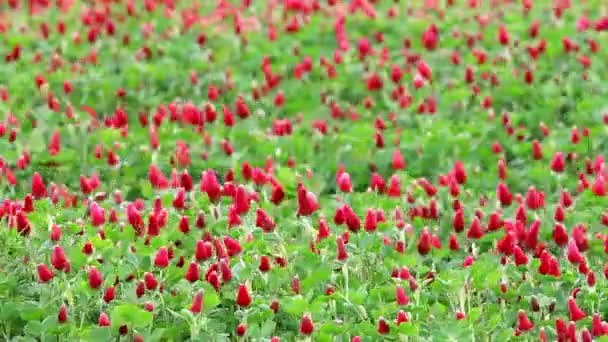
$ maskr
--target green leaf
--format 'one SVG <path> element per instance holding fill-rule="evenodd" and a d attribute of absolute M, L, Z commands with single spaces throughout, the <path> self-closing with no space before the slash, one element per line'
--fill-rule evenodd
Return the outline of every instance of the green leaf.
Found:
<path fill-rule="evenodd" d="M 215 290 L 210 286 L 208 287 L 210 288 L 205 288 L 204 294 L 203 297 L 203 306 L 204 310 L 209 310 L 213 308 L 219 304 L 220 303 L 220 299 Z"/>
<path fill-rule="evenodd" d="M 414 336 L 418 335 L 419 331 L 419 330 L 418 326 L 410 322 L 402 322 L 397 328 L 398 332 L 405 335 L 410 336 Z"/>
<path fill-rule="evenodd" d="M 125 324 L 131 327 L 144 327 L 151 323 L 153 319 L 153 314 L 133 304 L 123 304 L 113 308 L 112 312 L 110 317 L 113 325 L 120 326 Z"/>
<path fill-rule="evenodd" d="M 113 338 L 112 333 L 112 329 L 109 327 L 93 327 L 89 332 L 87 335 L 87 339 L 88 341 L 97 342 L 102 342 L 111 341 Z"/>
<path fill-rule="evenodd" d="M 285 311 L 297 317 L 301 316 L 307 309 L 308 307 L 308 302 L 304 299 L 300 297 L 293 297 L 293 298 L 286 300 L 286 302 L 282 305 Z"/>

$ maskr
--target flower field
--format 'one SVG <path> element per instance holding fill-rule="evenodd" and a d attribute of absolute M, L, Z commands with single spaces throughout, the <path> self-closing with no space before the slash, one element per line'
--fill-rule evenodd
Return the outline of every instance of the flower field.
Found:
<path fill-rule="evenodd" d="M 608 167 L 608 3 L 601 0 L 193 0 L 0 0 L 0 253 L 0 340 L 18 341 L 608 341 Z"/>

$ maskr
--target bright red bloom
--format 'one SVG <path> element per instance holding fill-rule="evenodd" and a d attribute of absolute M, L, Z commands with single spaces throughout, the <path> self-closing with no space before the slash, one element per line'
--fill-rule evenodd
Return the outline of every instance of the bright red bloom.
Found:
<path fill-rule="evenodd" d="M 390 197 L 400 197 L 401 195 L 401 182 L 398 176 L 395 174 L 396 175 L 392 175 L 389 182 L 389 186 L 387 191 L 387 195 Z"/>
<path fill-rule="evenodd" d="M 568 244 L 567 251 L 567 255 L 568 261 L 574 264 L 577 264 L 582 261 L 583 257 L 580 252 L 577 245 L 574 240 L 571 240 Z"/>
<path fill-rule="evenodd" d="M 103 295 L 104 302 L 109 303 L 115 298 L 115 287 L 113 286 L 111 286 L 105 289 L 104 296 Z"/>
<path fill-rule="evenodd" d="M 467 232 L 467 238 L 472 239 L 479 239 L 484 236 L 484 232 L 481 226 L 481 224 L 478 218 L 474 217 L 473 221 L 472 221 L 468 231 Z"/>
<path fill-rule="evenodd" d="M 214 170 L 209 169 L 202 172 L 201 177 L 200 190 L 206 193 L 212 202 L 216 202 L 220 198 L 221 194 L 221 189 Z"/>
<path fill-rule="evenodd" d="M 212 257 L 213 255 L 213 246 L 210 242 L 201 240 L 196 241 L 195 252 L 195 256 L 196 260 L 206 260 Z"/>
<path fill-rule="evenodd" d="M 258 269 L 262 272 L 267 272 L 271 269 L 270 258 L 267 256 L 264 255 L 260 257 L 260 263 L 258 267 Z"/>
<path fill-rule="evenodd" d="M 463 231 L 465 226 L 464 217 L 464 210 L 460 209 L 456 211 L 452 220 L 452 225 L 455 232 L 461 232 Z"/>
<path fill-rule="evenodd" d="M 529 264 L 528 263 L 528 258 L 527 256 L 517 244 L 513 248 L 513 253 L 515 261 L 516 266 L 525 265 Z"/>
<path fill-rule="evenodd" d="M 425 79 L 427 80 L 431 80 L 432 78 L 432 70 L 426 62 L 422 61 L 420 61 L 417 65 L 417 70 L 420 75 Z"/>
<path fill-rule="evenodd" d="M 201 291 L 197 292 L 193 298 L 193 300 L 190 309 L 191 312 L 197 314 L 195 313 L 200 313 L 203 309 L 203 293 L 204 292 Z"/>
<path fill-rule="evenodd" d="M 388 334 L 390 331 L 390 327 L 387 322 L 383 317 L 380 317 L 377 324 L 377 332 L 382 335 Z"/>
<path fill-rule="evenodd" d="M 47 191 L 46 186 L 42 177 L 38 172 L 35 172 L 32 177 L 31 184 L 31 191 L 32 195 L 35 199 L 39 199 L 47 196 Z"/>
<path fill-rule="evenodd" d="M 507 185 L 503 183 L 499 183 L 497 187 L 497 196 L 502 206 L 510 206 L 512 202 L 512 195 Z"/>
<path fill-rule="evenodd" d="M 67 321 L 68 317 L 68 309 L 66 305 L 64 304 L 62 304 L 59 310 L 59 312 L 57 318 L 59 323 L 64 323 Z"/>
<path fill-rule="evenodd" d="M 242 323 L 237 326 L 236 331 L 237 336 L 239 336 L 241 337 L 245 335 L 247 331 L 247 325 L 243 323 Z"/>
<path fill-rule="evenodd" d="M 247 288 L 245 284 L 240 284 L 237 293 L 236 303 L 241 307 L 246 307 L 250 305 L 252 301 Z"/>
<path fill-rule="evenodd" d="M 101 327 L 106 327 L 111 325 L 110 319 L 109 318 L 106 313 L 102 312 L 99 317 L 98 321 L 98 325 Z"/>
<path fill-rule="evenodd" d="M 352 184 L 350 176 L 347 172 L 342 172 L 338 177 L 337 182 L 338 188 L 343 192 L 352 192 Z"/>
<path fill-rule="evenodd" d="M 89 209 L 91 218 L 91 221 L 92 225 L 96 227 L 104 224 L 105 222 L 105 212 L 103 208 L 99 206 L 96 202 L 93 202 L 90 207 Z"/>
<path fill-rule="evenodd" d="M 521 310 L 518 312 L 517 329 L 520 331 L 526 331 L 531 330 L 534 326 L 534 325 L 530 320 L 525 312 L 526 311 Z"/>
<path fill-rule="evenodd" d="M 226 235 L 223 239 L 224 244 L 228 253 L 228 256 L 232 257 L 233 256 L 240 254 L 242 250 L 242 248 L 239 241 L 232 238 Z"/>
<path fill-rule="evenodd" d="M 88 277 L 89 286 L 93 289 L 97 289 L 101 286 L 103 282 L 103 278 L 100 271 L 94 266 L 90 266 L 89 270 Z"/>
<path fill-rule="evenodd" d="M 200 277 L 198 264 L 195 262 L 191 262 L 185 274 L 185 279 L 192 283 L 198 281 Z"/>
<path fill-rule="evenodd" d="M 144 275 L 144 280 L 146 288 L 146 289 L 150 290 L 154 290 L 158 286 L 158 282 L 152 273 L 148 272 L 147 271 Z"/>
<path fill-rule="evenodd" d="M 572 297 L 571 296 L 568 300 L 568 309 L 570 320 L 575 322 L 582 319 L 586 317 L 586 313 L 584 311 L 579 308 L 574 298 Z"/>
<path fill-rule="evenodd" d="M 60 246 L 54 246 L 51 256 L 51 263 L 56 270 L 65 270 L 68 264 L 68 261 L 65 255 L 63 248 Z"/>
<path fill-rule="evenodd" d="M 348 257 L 348 253 L 347 253 L 343 237 L 339 235 L 336 239 L 337 249 L 337 259 L 341 261 L 346 260 Z"/>
<path fill-rule="evenodd" d="M 551 162 L 550 166 L 553 171 L 556 172 L 560 173 L 564 171 L 565 169 L 565 158 L 563 153 L 561 152 L 557 152 L 554 156 L 552 161 Z"/>
<path fill-rule="evenodd" d="M 312 192 L 308 191 L 302 183 L 299 183 L 297 187 L 297 195 L 298 209 L 297 214 L 303 216 L 308 216 L 315 212 L 319 207 L 316 197 Z"/>
<path fill-rule="evenodd" d="M 161 247 L 157 252 L 154 263 L 156 267 L 162 268 L 166 268 L 168 266 L 169 262 L 169 255 L 168 251 L 166 247 Z"/>
<path fill-rule="evenodd" d="M 39 282 L 44 283 L 48 282 L 53 279 L 53 274 L 52 270 L 48 268 L 45 264 L 40 264 L 37 266 L 37 270 Z"/>
<path fill-rule="evenodd" d="M 314 325 L 312 320 L 309 315 L 303 315 L 300 321 L 300 326 L 299 330 L 301 334 L 305 335 L 309 335 L 313 333 L 314 329 Z"/>
<path fill-rule="evenodd" d="M 396 301 L 398 305 L 406 305 L 409 303 L 409 299 L 403 287 L 399 286 L 397 286 L 396 289 Z"/>
<path fill-rule="evenodd" d="M 498 36 L 498 40 L 501 45 L 508 45 L 510 40 L 509 34 L 505 26 L 503 25 L 502 24 L 499 28 Z"/>

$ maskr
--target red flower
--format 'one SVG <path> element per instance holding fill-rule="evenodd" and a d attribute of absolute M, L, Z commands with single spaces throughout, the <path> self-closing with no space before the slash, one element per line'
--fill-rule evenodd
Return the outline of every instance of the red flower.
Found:
<path fill-rule="evenodd" d="M 192 283 L 197 281 L 200 279 L 199 268 L 198 264 L 195 262 L 191 262 L 185 274 L 185 279 Z"/>
<path fill-rule="evenodd" d="M 575 322 L 582 319 L 586 317 L 586 313 L 584 311 L 579 308 L 574 298 L 572 297 L 571 296 L 568 300 L 568 309 L 570 320 Z"/>
<path fill-rule="evenodd" d="M 348 253 L 347 253 L 343 237 L 339 235 L 336 239 L 337 249 L 337 259 L 341 261 L 346 260 L 348 257 Z"/>
<path fill-rule="evenodd" d="M 562 152 L 557 152 L 554 156 L 552 161 L 551 162 L 550 166 L 553 171 L 556 172 L 560 173 L 564 171 L 565 167 L 565 158 Z"/>
<path fill-rule="evenodd" d="M 553 239 L 557 245 L 562 246 L 566 245 L 568 243 L 569 237 L 567 232 L 564 226 L 560 223 L 556 223 L 553 230 L 552 235 Z"/>
<path fill-rule="evenodd" d="M 109 318 L 106 313 L 103 312 L 99 314 L 98 325 L 101 327 L 106 327 L 111 325 L 110 319 Z"/>
<path fill-rule="evenodd" d="M 226 247 L 228 254 L 231 257 L 240 254 L 242 250 L 242 248 L 239 241 L 232 238 L 226 235 L 223 239 L 224 244 Z"/>
<path fill-rule="evenodd" d="M 169 262 L 169 255 L 168 251 L 166 247 L 160 247 L 155 257 L 155 263 L 154 261 L 155 266 L 161 268 L 165 268 L 168 266 Z"/>
<path fill-rule="evenodd" d="M 258 269 L 262 272 L 267 272 L 271 269 L 270 258 L 267 256 L 264 255 L 260 257 L 260 263 Z"/>
<path fill-rule="evenodd" d="M 61 239 L 62 232 L 61 230 L 61 226 L 60 226 L 57 224 L 53 224 L 52 228 L 51 229 L 51 240 L 56 241 L 62 240 Z"/>
<path fill-rule="evenodd" d="M 315 212 L 319 207 L 316 197 L 312 192 L 308 191 L 302 183 L 299 183 L 297 187 L 297 195 L 298 209 L 297 214 L 303 216 L 308 216 Z"/>
<path fill-rule="evenodd" d="M 439 33 L 437 28 L 436 25 L 432 24 L 423 32 L 422 37 L 422 42 L 425 48 L 430 51 L 434 50 L 437 46 L 438 41 L 439 37 Z"/>
<path fill-rule="evenodd" d="M 338 188 L 343 192 L 352 192 L 352 184 L 350 176 L 347 172 L 342 172 L 338 177 L 337 182 Z"/>
<path fill-rule="evenodd" d="M 35 172 L 32 177 L 31 184 L 31 192 L 33 196 L 35 199 L 39 199 L 47 196 L 47 191 L 46 186 L 42 177 L 38 172 Z"/>
<path fill-rule="evenodd" d="M 526 331 L 531 330 L 534 326 L 534 325 L 529 319 L 527 315 L 524 310 L 519 310 L 518 314 L 518 318 L 517 329 L 520 331 Z"/>
<path fill-rule="evenodd" d="M 191 312 L 195 313 L 199 313 L 202 311 L 203 307 L 203 293 L 204 292 L 200 291 L 195 294 L 190 309 Z"/>
<path fill-rule="evenodd" d="M 402 310 L 401 310 L 397 313 L 396 324 L 399 325 L 402 323 L 407 323 L 409 320 L 407 314 Z"/>
<path fill-rule="evenodd" d="M 502 24 L 499 28 L 498 36 L 498 40 L 501 45 L 508 45 L 510 40 L 509 34 L 505 26 L 503 25 Z"/>
<path fill-rule="evenodd" d="M 220 198 L 221 194 L 221 189 L 215 173 L 212 169 L 208 169 L 207 171 L 203 171 L 201 175 L 201 179 L 200 190 L 206 193 L 212 202 L 216 202 Z"/>
<path fill-rule="evenodd" d="M 331 232 L 327 223 L 325 219 L 324 218 L 320 218 L 319 220 L 318 237 L 319 240 L 329 237 L 331 234 Z"/>
<path fill-rule="evenodd" d="M 396 289 L 396 301 L 398 305 L 406 305 L 409 303 L 409 299 L 403 287 L 399 286 L 397 286 Z"/>
<path fill-rule="evenodd" d="M 93 289 L 97 289 L 101 286 L 103 282 L 103 278 L 100 272 L 95 266 L 91 266 L 89 270 L 88 277 L 89 286 Z"/>
<path fill-rule="evenodd" d="M 96 227 L 104 224 L 105 222 L 105 213 L 103 208 L 99 206 L 96 202 L 93 202 L 90 207 L 89 209 L 91 220 L 91 224 Z"/>
<path fill-rule="evenodd" d="M 297 275 L 293 277 L 291 284 L 291 289 L 294 294 L 300 294 L 300 280 L 298 276 Z"/>
<path fill-rule="evenodd" d="M 593 185 L 592 186 L 592 190 L 595 195 L 601 197 L 606 196 L 606 182 L 604 177 L 600 173 L 596 178 Z"/>
<path fill-rule="evenodd" d="M 214 287 L 214 288 L 217 292 L 220 288 L 220 281 L 218 273 L 214 270 L 213 270 L 206 275 L 206 279 L 209 284 Z"/>
<path fill-rule="evenodd" d="M 53 156 L 58 154 L 61 150 L 61 138 L 59 130 L 55 130 L 52 135 L 48 147 L 49 154 Z"/>
<path fill-rule="evenodd" d="M 146 289 L 150 290 L 154 290 L 158 286 L 158 282 L 152 273 L 148 272 L 147 271 L 144 275 L 144 280 Z"/>
<path fill-rule="evenodd" d="M 57 316 L 59 324 L 60 323 L 64 323 L 67 321 L 68 317 L 68 309 L 66 305 L 64 304 L 62 304 L 59 310 L 58 316 Z"/>
<path fill-rule="evenodd" d="M 472 255 L 468 255 L 464 258 L 463 263 L 463 267 L 466 268 L 470 266 L 474 263 L 475 260 L 473 256 Z"/>
<path fill-rule="evenodd" d="M 56 270 L 65 270 L 68 264 L 68 261 L 65 255 L 63 248 L 60 246 L 54 246 L 51 256 L 51 263 Z"/>
<path fill-rule="evenodd" d="M 285 193 L 282 186 L 280 184 L 276 183 L 277 184 L 273 184 L 273 186 L 270 200 L 273 204 L 278 205 L 282 201 L 285 196 Z"/>
<path fill-rule="evenodd" d="M 48 282 L 53 279 L 53 274 L 52 270 L 48 268 L 45 264 L 39 264 L 37 267 L 38 276 L 39 282 L 44 283 Z"/>
<path fill-rule="evenodd" d="M 432 78 L 432 70 L 426 62 L 422 61 L 420 61 L 417 65 L 417 70 L 420 75 L 425 79 L 427 80 L 431 80 Z"/>
<path fill-rule="evenodd" d="M 243 323 L 242 323 L 237 326 L 236 331 L 237 336 L 239 336 L 241 337 L 245 335 L 247 331 L 247 325 Z"/>
<path fill-rule="evenodd" d="M 366 215 L 364 225 L 365 230 L 369 232 L 375 231 L 377 227 L 377 216 L 375 210 L 369 208 L 366 213 Z"/>
<path fill-rule="evenodd" d="M 237 293 L 236 303 L 241 307 L 246 307 L 250 305 L 252 301 L 247 288 L 245 284 L 240 284 Z"/>
<path fill-rule="evenodd" d="M 111 287 L 106 288 L 103 298 L 106 303 L 110 303 L 115 297 L 115 287 L 113 286 L 109 286 Z"/>
<path fill-rule="evenodd" d="M 513 246 L 513 252 L 516 266 L 525 265 L 529 264 L 528 263 L 528 258 L 518 245 Z"/>
<path fill-rule="evenodd" d="M 314 325 L 312 319 L 307 315 L 303 315 L 300 321 L 300 326 L 299 330 L 301 334 L 305 335 L 309 335 L 313 333 L 314 329 Z"/>
<path fill-rule="evenodd" d="M 261 208 L 257 208 L 256 213 L 256 226 L 261 228 L 266 232 L 272 232 L 272 231 L 276 225 L 273 219 Z"/>
<path fill-rule="evenodd" d="M 499 183 L 497 187 L 497 196 L 502 206 L 510 206 L 512 202 L 512 195 L 507 185 L 503 183 Z"/>
<path fill-rule="evenodd" d="M 244 186 L 243 185 L 239 185 L 236 190 L 233 200 L 233 204 L 235 208 L 236 214 L 241 215 L 247 213 L 249 210 L 249 197 Z"/>
<path fill-rule="evenodd" d="M 377 324 L 377 332 L 382 335 L 388 334 L 390 331 L 390 327 L 386 321 L 383 317 L 380 317 Z"/>
<path fill-rule="evenodd" d="M 213 246 L 210 242 L 201 240 L 196 241 L 195 252 L 195 256 L 196 260 L 206 260 L 212 257 L 213 253 Z"/>
<path fill-rule="evenodd" d="M 603 323 L 599 314 L 594 312 L 592 320 L 592 328 L 591 332 L 593 336 L 602 336 L 604 333 Z"/>
<path fill-rule="evenodd" d="M 578 264 L 579 263 L 583 260 L 583 256 L 581 254 L 577 245 L 574 240 L 572 240 L 568 243 L 567 252 L 567 257 L 568 261 L 574 264 Z"/>
<path fill-rule="evenodd" d="M 449 238 L 449 249 L 453 251 L 456 251 L 460 249 L 460 245 L 456 236 L 455 233 L 452 233 Z"/>
<path fill-rule="evenodd" d="M 418 252 L 422 255 L 425 255 L 429 253 L 431 246 L 431 235 L 428 230 L 429 229 L 425 227 L 422 232 L 420 236 L 417 244 L 417 248 Z"/>
<path fill-rule="evenodd" d="M 377 174 L 379 173 L 374 172 L 371 177 L 370 184 L 370 188 L 382 194 L 385 190 L 385 186 L 386 188 L 385 182 L 381 175 Z"/>
<path fill-rule="evenodd" d="M 467 238 L 472 239 L 479 239 L 484 236 L 484 232 L 481 226 L 481 224 L 478 218 L 476 217 L 475 216 L 472 222 L 467 233 Z"/>
<path fill-rule="evenodd" d="M 400 170 L 405 169 L 406 165 L 405 159 L 404 158 L 400 150 L 399 151 L 398 149 L 393 151 L 392 158 L 392 168 L 395 170 Z"/>
<path fill-rule="evenodd" d="M 461 232 L 463 231 L 465 226 L 464 217 L 464 212 L 462 209 L 458 209 L 455 213 L 453 218 L 452 221 L 452 225 L 454 229 L 455 232 Z"/>
<path fill-rule="evenodd" d="M 390 197 L 400 197 L 401 195 L 401 183 L 399 177 L 396 175 L 392 175 L 389 181 L 389 186 L 387 191 L 387 195 Z"/>
<path fill-rule="evenodd" d="M 383 81 L 381 77 L 377 74 L 373 73 L 366 79 L 367 89 L 370 91 L 377 91 L 382 89 L 383 87 Z"/>
<path fill-rule="evenodd" d="M 229 260 L 228 258 L 224 258 L 220 260 L 219 265 L 220 270 L 222 277 L 222 279 L 224 283 L 229 282 L 232 278 L 232 271 L 230 267 Z"/>

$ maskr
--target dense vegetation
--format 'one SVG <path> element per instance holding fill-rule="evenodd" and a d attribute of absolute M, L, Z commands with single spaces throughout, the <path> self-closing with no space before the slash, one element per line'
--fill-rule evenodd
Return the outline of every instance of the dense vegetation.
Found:
<path fill-rule="evenodd" d="M 3 340 L 32 341 L 182 341 L 287 341 L 296 340 L 327 341 L 425 340 L 444 341 L 589 341 L 608 337 L 608 264 L 606 139 L 608 104 L 608 4 L 599 0 L 490 0 L 384 1 L 360 0 L 48 1 L 0 0 L 0 172 L 0 333 Z"/>

